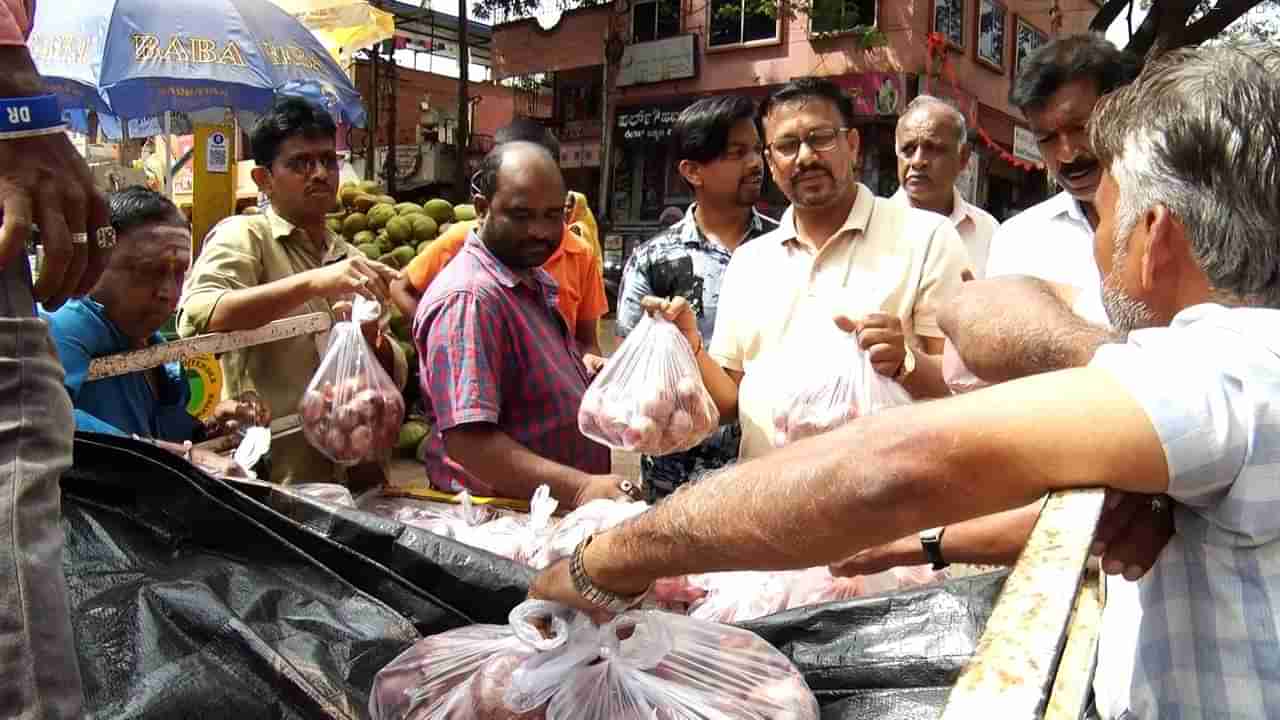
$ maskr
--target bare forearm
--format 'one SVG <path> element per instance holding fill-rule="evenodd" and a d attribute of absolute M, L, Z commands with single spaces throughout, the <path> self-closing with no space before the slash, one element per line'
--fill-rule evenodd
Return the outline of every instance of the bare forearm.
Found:
<path fill-rule="evenodd" d="M 923 452 L 924 447 L 944 448 L 948 443 L 923 428 L 900 433 L 895 427 L 912 427 L 907 408 L 864 419 L 707 478 L 621 528 L 602 537 L 588 570 L 606 586 L 620 590 L 638 590 L 650 578 L 715 571 L 800 568 L 833 563 L 861 550 L 930 528 L 1028 503 L 1027 490 L 1016 485 L 992 485 L 988 493 L 965 492 L 968 482 L 942 452 Z"/>
<path fill-rule="evenodd" d="M 949 563 L 1011 566 L 1016 562 L 1033 528 L 1043 504 L 1038 501 L 1027 506 L 946 526 L 942 542 L 942 556 Z M 884 546 L 881 554 L 894 566 L 926 565 L 929 561 L 917 534 L 912 534 L 891 542 Z"/>
<path fill-rule="evenodd" d="M 316 293 L 310 282 L 309 273 L 305 272 L 256 287 L 230 291 L 219 299 L 210 316 L 205 332 L 225 332 L 257 328 L 290 315 L 299 307 L 314 297 Z"/>
<path fill-rule="evenodd" d="M 978 377 L 991 383 L 1087 364 L 1100 345 L 1116 340 L 1119 336 L 1108 328 L 1091 324 L 1077 316 L 1058 290 L 1048 282 L 1026 277 L 1008 277 L 967 283 L 956 298 L 940 315 L 940 323 L 968 368 Z"/>
<path fill-rule="evenodd" d="M 725 369 L 706 352 L 704 347 L 697 355 L 697 361 L 702 380 L 717 407 L 722 425 L 737 421 L 738 407 L 738 395 L 740 378 Z"/>
<path fill-rule="evenodd" d="M 539 456 L 493 425 L 462 426 L 445 432 L 445 442 L 449 456 L 480 481 L 493 488 L 499 496 L 520 499 L 531 497 L 538 486 L 545 484 L 549 486 L 554 497 L 563 503 L 571 503 L 580 489 L 587 483 L 589 477 L 586 473 Z"/>

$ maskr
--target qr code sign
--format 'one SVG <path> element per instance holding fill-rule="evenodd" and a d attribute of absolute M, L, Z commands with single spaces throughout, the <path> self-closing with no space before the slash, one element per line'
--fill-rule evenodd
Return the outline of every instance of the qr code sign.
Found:
<path fill-rule="evenodd" d="M 212 172 L 226 172 L 229 164 L 228 145 L 225 134 L 216 131 L 209 136 L 206 157 L 207 171 Z"/>

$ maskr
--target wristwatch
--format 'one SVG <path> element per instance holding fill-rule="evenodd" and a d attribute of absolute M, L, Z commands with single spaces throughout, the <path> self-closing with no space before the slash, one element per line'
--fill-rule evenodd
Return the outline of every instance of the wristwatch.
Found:
<path fill-rule="evenodd" d="M 942 526 L 919 532 L 919 538 L 927 558 L 932 565 L 932 569 L 936 571 L 941 570 L 949 566 L 948 562 L 944 560 L 941 547 L 942 538 L 946 528 Z"/>
<path fill-rule="evenodd" d="M 892 379 L 896 381 L 901 382 L 907 378 L 914 371 L 916 364 L 916 359 L 911 347 L 908 345 L 904 346 L 905 354 L 901 365 L 898 370 L 894 375 Z"/>
<path fill-rule="evenodd" d="M 588 536 L 576 547 L 570 562 L 570 575 L 575 591 L 583 598 L 596 607 L 611 613 L 619 614 L 637 607 L 647 594 L 649 589 L 635 595 L 627 596 L 612 593 L 596 586 L 585 570 L 583 559 L 586 549 L 595 536 Z"/>

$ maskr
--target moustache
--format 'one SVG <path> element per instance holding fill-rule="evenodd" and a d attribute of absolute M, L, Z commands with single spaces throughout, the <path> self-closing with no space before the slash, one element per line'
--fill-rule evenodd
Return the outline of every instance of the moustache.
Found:
<path fill-rule="evenodd" d="M 1061 174 L 1071 174 L 1085 172 L 1092 170 L 1097 166 L 1097 161 L 1092 158 L 1083 158 L 1061 166 Z"/>
<path fill-rule="evenodd" d="M 824 166 L 816 165 L 799 168 L 790 176 L 793 181 L 798 180 L 810 175 L 822 174 L 832 178 L 834 177 L 831 171 Z"/>
<path fill-rule="evenodd" d="M 763 173 L 759 174 L 755 174 L 745 177 L 739 184 L 759 184 L 763 182 Z"/>

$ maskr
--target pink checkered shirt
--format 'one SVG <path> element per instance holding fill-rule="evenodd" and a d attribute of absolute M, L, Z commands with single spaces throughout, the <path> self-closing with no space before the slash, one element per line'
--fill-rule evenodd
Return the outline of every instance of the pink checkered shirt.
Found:
<path fill-rule="evenodd" d="M 418 309 L 412 330 L 419 353 L 420 380 L 432 429 L 424 457 L 428 479 L 437 488 L 455 493 L 464 488 L 481 493 L 492 492 L 488 485 L 469 474 L 446 455 L 442 432 L 472 423 L 491 423 L 539 456 L 590 473 L 610 472 L 610 450 L 584 437 L 577 427 L 577 413 L 589 379 L 572 335 L 557 310 L 556 282 L 543 269 L 534 270 L 536 289 L 500 262 L 473 233 L 460 253 L 431 284 Z"/>

